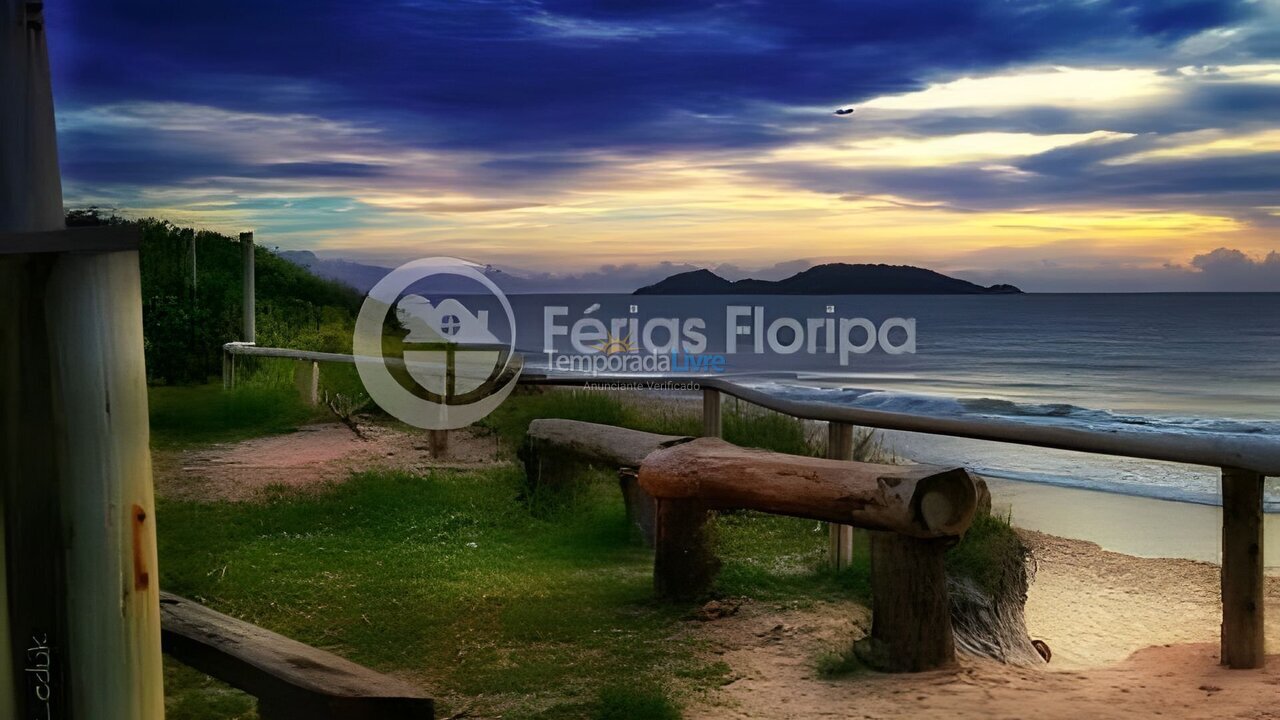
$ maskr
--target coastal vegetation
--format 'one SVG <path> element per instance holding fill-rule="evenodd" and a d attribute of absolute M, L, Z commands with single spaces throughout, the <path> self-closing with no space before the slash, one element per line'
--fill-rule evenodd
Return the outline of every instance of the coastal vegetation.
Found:
<path fill-rule="evenodd" d="M 149 382 L 167 384 L 202 383 L 220 371 L 222 345 L 241 338 L 242 250 L 238 239 L 212 231 L 183 228 L 164 220 L 146 219 L 136 222 L 143 234 L 140 255 L 146 364 Z M 256 246 L 254 259 L 256 272 L 257 340 L 260 345 L 332 352 L 350 352 L 352 327 L 362 299 L 356 291 L 344 285 L 318 277 L 279 256 L 269 248 Z M 78 226 L 123 223 L 121 219 L 92 208 L 68 213 L 67 225 Z"/>

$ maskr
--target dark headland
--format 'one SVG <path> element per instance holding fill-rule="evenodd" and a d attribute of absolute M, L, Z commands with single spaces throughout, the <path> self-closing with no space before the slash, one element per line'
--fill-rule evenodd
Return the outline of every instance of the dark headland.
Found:
<path fill-rule="evenodd" d="M 832 263 L 815 266 L 784 279 L 775 281 L 748 279 L 729 281 L 706 269 L 675 274 L 657 283 L 635 290 L 635 295 L 711 295 L 734 294 L 823 295 L 876 294 L 1018 294 L 1023 291 L 1013 285 L 999 284 L 986 287 L 923 268 L 901 265 Z"/>

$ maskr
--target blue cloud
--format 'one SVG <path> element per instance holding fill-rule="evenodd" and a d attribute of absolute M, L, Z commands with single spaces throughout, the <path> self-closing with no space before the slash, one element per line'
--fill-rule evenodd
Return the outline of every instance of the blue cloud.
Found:
<path fill-rule="evenodd" d="M 1011 63 L 1149 54 L 1178 39 L 1239 19 L 1247 5 L 1219 0 L 1169 3 L 1122 1 L 1038 3 L 872 0 L 865 2 L 632 2 L 423 0 L 415 3 L 266 2 L 230 9 L 225 3 L 136 1 L 105 3 L 83 0 L 49 7 L 59 100 L 79 105 L 118 100 L 180 101 L 265 112 L 300 112 L 374 121 L 420 146 L 567 151 L 585 148 L 753 147 L 783 142 L 786 136 L 770 126 L 769 104 L 830 106 L 919 87 L 936 75 L 999 68 Z"/>

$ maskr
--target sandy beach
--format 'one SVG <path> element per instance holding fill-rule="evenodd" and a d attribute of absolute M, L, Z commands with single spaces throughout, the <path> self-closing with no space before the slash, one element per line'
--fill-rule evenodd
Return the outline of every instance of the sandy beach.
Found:
<path fill-rule="evenodd" d="M 1024 669 L 962 654 L 957 668 L 913 675 L 860 674 L 825 680 L 816 674 L 817 657 L 845 647 L 870 628 L 867 610 L 853 603 L 828 603 L 801 609 L 747 603 L 737 615 L 693 628 L 734 671 L 734 680 L 700 702 L 686 716 L 693 720 L 735 720 L 849 718 L 1149 718 L 1280 718 L 1280 657 L 1270 656 L 1266 670 L 1232 671 L 1218 665 L 1218 567 L 1184 559 L 1139 558 L 1103 550 L 1092 543 L 1025 531 L 1024 536 L 1034 553 L 1036 575 L 1027 600 L 1028 631 L 1051 646 L 1054 660 L 1047 666 Z M 1270 577 L 1267 589 L 1267 636 L 1273 649 L 1280 640 L 1280 579 Z"/>

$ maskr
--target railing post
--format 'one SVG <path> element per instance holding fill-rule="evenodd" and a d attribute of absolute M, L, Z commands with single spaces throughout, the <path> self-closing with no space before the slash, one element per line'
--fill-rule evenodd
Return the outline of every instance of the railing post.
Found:
<path fill-rule="evenodd" d="M 317 362 L 306 360 L 299 360 L 296 365 L 294 375 L 295 386 L 303 403 L 309 406 L 318 406 L 318 388 L 319 368 Z"/>
<path fill-rule="evenodd" d="M 438 460 L 445 457 L 448 452 L 448 430 L 433 429 L 428 431 L 429 443 L 430 450 L 432 457 Z"/>
<path fill-rule="evenodd" d="M 722 403 L 720 390 L 703 387 L 703 429 L 702 436 L 707 437 L 722 437 Z"/>
<path fill-rule="evenodd" d="M 854 528 L 847 525 L 829 524 L 829 563 L 832 570 L 842 570 L 848 568 L 852 562 Z M 839 460 L 853 460 L 853 426 L 846 423 L 830 422 L 828 426 L 828 458 Z"/>
<path fill-rule="evenodd" d="M 247 343 L 255 343 L 256 330 L 255 325 L 255 279 L 254 256 L 254 232 L 242 232 L 239 236 L 242 249 L 243 267 L 243 298 L 242 302 L 243 314 L 243 341 Z"/>
<path fill-rule="evenodd" d="M 1222 467 L 1222 543 L 1221 588 L 1222 596 L 1221 663 L 1233 669 L 1261 668 L 1265 661 L 1264 612 L 1263 506 L 1263 476 L 1257 472 L 1229 467 Z"/>

